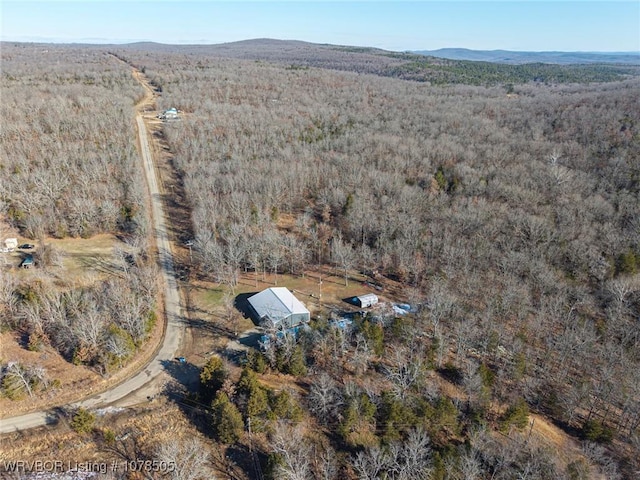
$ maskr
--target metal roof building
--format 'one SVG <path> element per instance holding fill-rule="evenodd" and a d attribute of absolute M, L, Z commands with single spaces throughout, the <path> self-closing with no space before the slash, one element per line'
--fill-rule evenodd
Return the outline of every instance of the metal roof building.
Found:
<path fill-rule="evenodd" d="M 273 322 L 274 325 L 289 328 L 299 324 L 308 322 L 310 319 L 310 313 L 302 303 L 285 287 L 272 287 L 261 292 L 249 298 L 248 302 L 257 321 L 260 323 L 267 321 Z"/>
<path fill-rule="evenodd" d="M 378 303 L 378 298 L 376 294 L 371 293 L 366 294 L 355 297 L 352 299 L 353 303 L 354 303 L 362 308 L 370 307 Z"/>

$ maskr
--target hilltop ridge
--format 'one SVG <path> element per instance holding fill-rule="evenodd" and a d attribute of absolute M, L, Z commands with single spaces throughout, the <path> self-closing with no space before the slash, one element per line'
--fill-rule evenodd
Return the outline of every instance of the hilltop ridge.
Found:
<path fill-rule="evenodd" d="M 596 63 L 640 65 L 640 52 L 581 52 L 547 51 L 536 52 L 532 51 L 488 50 L 476 50 L 464 48 L 444 48 L 435 50 L 422 50 L 413 52 L 423 55 L 454 60 L 482 61 L 496 63 L 510 64 L 543 63 L 568 65 L 569 64 L 592 64 Z"/>
<path fill-rule="evenodd" d="M 171 45 L 151 43 L 141 43 L 113 46 L 122 51 L 142 50 L 149 52 L 194 55 L 210 58 L 228 58 L 271 62 L 285 65 L 293 69 L 318 68 L 355 72 L 429 83 L 437 85 L 452 84 L 485 85 L 535 83 L 566 83 L 605 82 L 619 80 L 626 76 L 640 73 L 637 64 L 621 62 L 617 64 L 598 63 L 576 64 L 566 64 L 569 57 L 564 57 L 563 64 L 557 63 L 494 62 L 445 59 L 414 52 L 394 52 L 371 47 L 319 44 L 293 40 L 261 39 L 251 39 L 235 42 L 207 45 Z M 603 55 L 603 59 L 610 58 Z"/>

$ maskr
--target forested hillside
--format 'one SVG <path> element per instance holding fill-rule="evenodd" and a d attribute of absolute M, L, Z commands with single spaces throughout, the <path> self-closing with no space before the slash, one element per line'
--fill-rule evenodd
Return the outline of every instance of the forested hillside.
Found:
<path fill-rule="evenodd" d="M 70 391 L 68 383 L 77 378 L 80 384 L 96 372 L 106 376 L 126 363 L 147 338 L 155 321 L 156 266 L 148 259 L 147 230 L 148 215 L 145 208 L 144 181 L 136 147 L 134 107 L 144 91 L 131 75 L 131 69 L 104 51 L 57 45 L 3 44 L 1 84 L 3 117 L 0 125 L 0 242 L 9 237 L 27 238 L 31 245 L 22 252 L 3 252 L 0 274 L 0 330 L 3 346 L 0 362 L 0 395 L 13 400 L 53 397 Z M 20 258 L 33 258 L 34 269 L 18 269 Z M 74 251 L 77 236 L 85 239 L 87 254 Z M 46 362 L 55 366 L 66 363 L 66 370 L 47 371 Z M 106 259 L 95 253 L 99 248 L 107 250 Z M 18 413 L 20 406 L 12 405 L 9 410 Z"/>
<path fill-rule="evenodd" d="M 268 439 L 263 446 L 273 478 L 599 478 L 621 478 L 638 469 L 640 412 L 640 280 L 640 99 L 638 78 L 608 83 L 545 85 L 538 82 L 523 83 L 506 92 L 504 87 L 440 86 L 373 75 L 224 58 L 195 51 L 176 54 L 131 48 L 116 53 L 144 70 L 162 92 L 162 108 L 176 107 L 185 112 L 182 121 L 164 125 L 164 132 L 187 193 L 195 235 L 195 259 L 202 274 L 234 287 L 242 270 L 303 274 L 307 268 L 325 264 L 401 282 L 403 299 L 418 309 L 408 317 L 365 318 L 348 331 L 331 327 L 320 317 L 309 335 L 285 341 L 265 357 L 256 352 L 236 385 L 230 385 L 224 365 L 212 364 L 203 379 L 202 400 L 213 401 L 212 427 L 222 442 L 234 443 L 240 433 L 237 409 Z M 569 460 L 553 447 L 526 437 L 533 411 L 544 416 L 581 442 L 583 458 Z M 271 368 L 295 375 L 303 393 L 283 399 L 257 380 L 255 372 Z M 273 418 L 289 419 L 288 423 L 269 424 Z"/>
<path fill-rule="evenodd" d="M 437 85 L 461 84 L 466 85 L 507 85 L 513 83 L 541 83 L 545 84 L 585 82 L 603 82 L 623 79 L 629 76 L 639 74 L 640 68 L 637 61 L 631 65 L 602 63 L 558 65 L 553 62 L 541 63 L 545 60 L 536 59 L 524 64 L 512 65 L 479 61 L 451 60 L 407 52 L 393 52 L 373 48 L 314 44 L 300 41 L 287 41 L 268 39 L 258 39 L 215 45 L 186 45 L 182 46 L 147 43 L 134 44 L 117 47 L 126 50 L 162 53 L 170 56 L 178 54 L 197 63 L 199 67 L 205 67 L 208 59 L 226 58 L 248 60 L 259 62 L 267 61 L 294 69 L 321 68 L 370 74 L 416 81 Z"/>
<path fill-rule="evenodd" d="M 33 239 L 43 235 L 60 236 L 90 236 L 95 233 L 127 230 L 134 233 L 137 228 L 146 227 L 140 213 L 143 183 L 138 163 L 133 125 L 133 110 L 136 100 L 142 97 L 142 89 L 131 76 L 130 69 L 103 52 L 88 49 L 49 45 L 20 45 L 2 44 L 2 96 L 3 116 L 0 147 L 1 168 L 3 181 L 0 185 L 0 199 L 11 223 Z"/>
<path fill-rule="evenodd" d="M 100 457 L 172 462 L 182 466 L 171 478 L 214 479 L 211 469 L 239 478 L 306 479 L 632 479 L 640 466 L 640 81 L 633 67 L 509 65 L 439 60 L 372 49 L 262 40 L 217 46 L 134 45 L 113 47 L 2 44 L 2 120 L 0 127 L 0 233 L 33 240 L 35 269 L 19 269 L 6 260 L 0 275 L 0 324 L 3 343 L 0 376 L 0 407 L 76 389 L 71 373 L 107 377 L 132 359 L 155 325 L 156 269 L 149 253 L 143 177 L 135 143 L 134 111 L 143 91 L 120 58 L 143 72 L 157 90 L 159 110 L 175 107 L 179 117 L 154 132 L 155 151 L 169 209 L 172 234 L 185 298 L 185 328 L 192 328 L 190 358 L 166 363 L 166 390 L 140 407 L 145 419 L 163 411 L 163 424 L 119 431 L 115 423 L 85 430 Z M 226 345 L 238 342 L 240 292 L 284 278 L 294 286 L 323 276 L 335 291 L 377 291 L 397 308 L 373 308 L 339 319 L 341 307 L 306 291 L 315 308 L 308 330 L 280 333 L 240 356 L 230 355 Z M 83 257 L 69 248 L 80 241 L 97 242 L 106 239 L 108 255 Z M 207 293 L 214 313 L 206 317 L 197 296 Z M 60 369 L 44 369 L 41 363 L 54 356 Z"/>
<path fill-rule="evenodd" d="M 640 52 L 561 52 L 555 51 L 537 52 L 498 50 L 473 50 L 462 48 L 442 48 L 444 49 L 419 51 L 414 52 L 425 55 L 458 60 L 467 60 L 509 64 L 543 63 L 558 64 L 600 64 L 604 63 L 634 65 L 640 64 Z"/>

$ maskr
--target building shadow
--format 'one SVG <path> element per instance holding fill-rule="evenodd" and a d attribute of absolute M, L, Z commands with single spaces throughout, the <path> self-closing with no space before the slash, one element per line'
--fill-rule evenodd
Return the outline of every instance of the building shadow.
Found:
<path fill-rule="evenodd" d="M 259 331 L 252 331 L 240 337 L 238 341 L 241 345 L 252 348 L 259 349 L 259 342 L 264 334 Z"/>
<path fill-rule="evenodd" d="M 249 298 L 259 292 L 251 292 L 249 293 L 243 293 L 236 296 L 234 302 L 234 307 L 239 311 L 240 311 L 245 318 L 249 318 L 257 325 L 255 320 L 253 316 L 251 307 L 248 301 Z"/>
<path fill-rule="evenodd" d="M 346 303 L 350 305 L 350 306 L 359 307 L 359 302 L 357 296 L 348 296 L 350 297 L 342 298 L 341 300 Z"/>

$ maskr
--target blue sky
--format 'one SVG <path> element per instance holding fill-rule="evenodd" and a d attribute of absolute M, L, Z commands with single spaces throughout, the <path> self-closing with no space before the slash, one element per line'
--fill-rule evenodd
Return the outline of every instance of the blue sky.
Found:
<path fill-rule="evenodd" d="M 49 1 L 0 0 L 2 40 L 67 42 L 90 41 L 94 43 L 139 41 L 146 40 L 168 43 L 220 43 L 255 38 L 295 39 L 313 42 L 377 47 L 396 51 L 453 47 L 541 51 L 640 51 L 640 1 L 539 1 L 535 0 L 487 1 L 294 1 L 136 0 L 103 0 Z"/>

